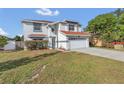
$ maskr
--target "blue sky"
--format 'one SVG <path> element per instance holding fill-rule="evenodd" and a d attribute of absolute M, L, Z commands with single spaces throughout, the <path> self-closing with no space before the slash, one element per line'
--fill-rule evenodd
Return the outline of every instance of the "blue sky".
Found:
<path fill-rule="evenodd" d="M 82 24 L 82 27 L 86 27 L 88 23 L 88 21 L 89 21 L 96 16 L 100 14 L 108 13 L 113 11 L 117 9 L 111 8 L 95 8 L 97 9 L 93 8 L 61 8 L 45 9 L 29 8 L 8 8 L 8 9 L 6 8 L 2 9 L 1 7 L 0 12 L 0 30 L 3 34 L 4 31 L 4 34 L 8 34 L 9 37 L 14 37 L 15 35 L 19 35 L 23 34 L 23 32 L 21 22 L 23 19 L 27 19 L 42 20 L 59 21 L 61 21 L 65 19 L 68 19 L 78 21 Z"/>

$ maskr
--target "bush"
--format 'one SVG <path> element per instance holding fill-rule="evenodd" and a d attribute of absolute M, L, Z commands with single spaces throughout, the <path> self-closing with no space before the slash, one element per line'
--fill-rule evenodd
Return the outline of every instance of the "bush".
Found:
<path fill-rule="evenodd" d="M 32 50 L 41 49 L 47 49 L 48 47 L 48 41 L 46 40 L 34 40 L 32 41 L 25 41 L 25 45 L 26 45 L 28 49 Z"/>
<path fill-rule="evenodd" d="M 3 36 L 0 36 L 0 47 L 4 47 L 7 43 L 7 37 Z"/>
<path fill-rule="evenodd" d="M 114 48 L 114 45 L 110 42 L 103 42 L 103 47 L 110 48 Z"/>

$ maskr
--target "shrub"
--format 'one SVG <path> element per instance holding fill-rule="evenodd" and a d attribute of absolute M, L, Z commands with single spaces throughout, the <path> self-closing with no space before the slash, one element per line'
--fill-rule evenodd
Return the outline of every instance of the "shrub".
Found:
<path fill-rule="evenodd" d="M 3 36 L 0 36 L 0 47 L 4 47 L 7 43 L 7 37 Z"/>
<path fill-rule="evenodd" d="M 110 48 L 114 48 L 114 45 L 110 42 L 103 42 L 103 47 Z"/>
<path fill-rule="evenodd" d="M 41 49 L 47 49 L 48 47 L 48 41 L 46 40 L 33 40 L 31 41 L 25 41 L 25 45 L 26 45 L 28 49 L 32 50 Z"/>

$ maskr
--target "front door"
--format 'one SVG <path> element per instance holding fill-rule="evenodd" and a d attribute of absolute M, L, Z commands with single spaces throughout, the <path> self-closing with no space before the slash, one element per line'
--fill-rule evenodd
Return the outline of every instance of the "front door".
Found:
<path fill-rule="evenodd" d="M 52 48 L 55 49 L 55 37 L 52 37 Z"/>

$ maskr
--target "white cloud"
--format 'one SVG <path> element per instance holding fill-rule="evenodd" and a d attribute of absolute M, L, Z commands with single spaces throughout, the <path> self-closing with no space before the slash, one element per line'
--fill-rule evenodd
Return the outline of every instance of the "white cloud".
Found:
<path fill-rule="evenodd" d="M 0 30 L 0 35 L 7 36 L 8 34 L 9 33 L 5 32 L 1 27 Z"/>
<path fill-rule="evenodd" d="M 36 13 L 43 16 L 56 16 L 60 14 L 61 13 L 57 10 L 53 11 L 48 8 L 40 8 L 42 9 L 38 9 L 37 8 Z"/>

